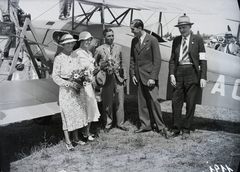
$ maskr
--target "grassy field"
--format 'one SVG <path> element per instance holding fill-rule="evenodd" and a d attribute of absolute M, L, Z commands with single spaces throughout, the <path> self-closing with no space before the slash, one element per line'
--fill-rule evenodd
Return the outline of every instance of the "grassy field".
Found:
<path fill-rule="evenodd" d="M 40 125 L 36 124 L 32 121 L 26 121 L 19 123 L 13 124 L 0 128 L 1 167 L 2 171 L 25 172 L 86 172 L 117 172 L 121 171 L 130 172 L 186 172 L 205 172 L 217 169 L 217 167 L 226 169 L 237 171 L 240 158 L 240 122 L 230 122 L 200 117 L 196 117 L 194 121 L 194 127 L 189 140 L 183 140 L 179 137 L 171 139 L 166 139 L 157 133 L 152 131 L 147 133 L 135 134 L 132 132 L 138 127 L 137 96 L 126 96 L 125 101 L 125 107 L 126 125 L 130 130 L 126 132 L 113 128 L 109 133 L 105 133 L 101 130 L 98 137 L 92 142 L 88 142 L 87 145 L 75 147 L 75 151 L 71 152 L 66 150 L 63 140 L 60 115 L 55 115 L 50 125 Z M 202 113 L 209 116 L 214 115 L 216 116 L 221 113 L 238 116 L 240 112 L 226 109 L 220 109 L 209 107 L 198 106 L 196 110 L 196 114 Z M 172 125 L 171 102 L 167 101 L 161 103 L 163 112 L 164 119 L 168 127 Z"/>

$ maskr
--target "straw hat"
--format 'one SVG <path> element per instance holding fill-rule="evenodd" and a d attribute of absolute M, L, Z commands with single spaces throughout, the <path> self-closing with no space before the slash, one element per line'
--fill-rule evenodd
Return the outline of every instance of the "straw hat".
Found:
<path fill-rule="evenodd" d="M 105 84 L 106 80 L 106 72 L 102 71 L 99 71 L 94 77 L 93 81 L 93 85 L 96 87 L 99 86 L 97 87 L 101 87 Z"/>
<path fill-rule="evenodd" d="M 80 33 L 79 36 L 79 40 L 78 38 L 79 41 L 84 40 L 86 40 L 90 38 L 94 38 L 93 37 L 88 31 L 84 31 Z"/>
<path fill-rule="evenodd" d="M 231 31 L 227 31 L 225 34 L 225 37 L 233 37 L 232 32 Z"/>
<path fill-rule="evenodd" d="M 62 36 L 59 42 L 60 45 L 66 44 L 67 43 L 76 42 L 77 40 L 73 38 L 74 37 L 70 34 L 66 34 Z"/>
<path fill-rule="evenodd" d="M 185 25 L 191 25 L 195 24 L 190 22 L 190 18 L 188 16 L 187 17 L 185 13 L 184 15 L 179 17 L 178 20 L 178 24 L 174 26 L 177 27 Z"/>

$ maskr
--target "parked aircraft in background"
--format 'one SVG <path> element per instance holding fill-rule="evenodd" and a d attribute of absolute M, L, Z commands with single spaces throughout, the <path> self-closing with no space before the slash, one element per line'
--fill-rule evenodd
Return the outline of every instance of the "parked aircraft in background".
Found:
<path fill-rule="evenodd" d="M 122 26 L 123 20 L 126 20 L 126 16 L 130 15 L 130 22 L 133 18 L 133 12 L 136 10 L 149 10 L 159 12 L 159 17 L 157 33 L 147 30 L 146 31 L 158 37 L 162 60 L 162 64 L 159 77 L 160 95 L 163 100 L 167 100 L 171 98 L 172 89 L 169 79 L 168 68 L 171 50 L 171 42 L 165 42 L 162 38 L 162 29 L 161 20 L 162 12 L 172 12 L 181 14 L 186 13 L 205 13 L 196 8 L 184 6 L 173 1 L 160 3 L 159 0 L 153 0 L 151 1 L 143 0 L 136 4 L 134 0 L 123 1 L 121 0 L 107 0 L 103 1 L 99 0 L 79 0 L 73 2 L 73 5 L 79 4 L 84 14 L 75 17 L 73 9 L 73 17 L 66 20 L 48 21 L 37 21 L 32 22 L 28 19 L 26 19 L 20 36 L 19 45 L 24 44 L 35 69 L 39 79 L 21 81 L 8 81 L 0 83 L 0 125 L 26 120 L 50 116 L 59 112 L 59 108 L 57 104 L 58 96 L 58 87 L 51 79 L 47 77 L 49 72 L 51 75 L 52 66 L 56 52 L 60 52 L 62 48 L 57 46 L 53 40 L 59 38 L 63 33 L 72 33 L 77 39 L 79 32 L 87 30 L 95 37 L 92 43 L 93 48 L 102 43 L 102 32 L 104 28 L 113 28 L 115 35 L 115 43 L 121 45 L 123 49 L 124 62 L 129 69 L 130 53 L 130 46 L 133 35 L 130 30 L 129 26 Z M 208 63 L 208 78 L 207 85 L 199 99 L 199 104 L 226 108 L 240 110 L 240 58 L 232 55 L 223 53 L 206 47 Z M 15 69 L 15 65 L 21 48 L 17 48 L 15 54 L 10 72 L 7 79 L 10 80 Z M 127 94 L 136 94 L 136 89 L 129 78 L 127 89 Z M 91 18 L 97 13 L 101 14 L 101 23 L 97 24 L 91 22 Z M 110 9 L 119 8 L 124 11 L 121 15 L 115 16 Z M 85 12 L 82 4 L 93 5 L 93 11 Z M 105 20 L 106 11 L 113 17 L 112 21 L 107 23 Z M 219 117 L 223 120 L 228 120 L 229 118 L 226 113 L 225 117 Z M 47 118 L 41 118 L 42 121 Z M 37 63 L 41 63 L 40 67 Z"/>

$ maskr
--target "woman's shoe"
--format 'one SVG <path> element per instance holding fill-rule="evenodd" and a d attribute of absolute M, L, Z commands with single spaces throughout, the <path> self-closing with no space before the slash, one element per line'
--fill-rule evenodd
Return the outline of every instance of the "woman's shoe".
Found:
<path fill-rule="evenodd" d="M 66 142 L 65 144 L 66 146 L 69 151 L 73 151 L 74 149 L 73 145 L 72 144 L 72 143 L 67 144 Z"/>
<path fill-rule="evenodd" d="M 87 144 L 83 141 L 79 140 L 80 141 L 73 140 L 73 144 L 74 143 L 78 145 L 84 145 Z"/>
<path fill-rule="evenodd" d="M 86 140 L 90 141 L 94 141 L 94 138 L 90 135 L 88 136 L 83 136 Z"/>

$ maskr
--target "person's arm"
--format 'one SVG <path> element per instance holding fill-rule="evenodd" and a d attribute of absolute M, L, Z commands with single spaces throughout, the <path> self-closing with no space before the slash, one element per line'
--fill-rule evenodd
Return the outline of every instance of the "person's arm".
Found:
<path fill-rule="evenodd" d="M 120 46 L 120 52 L 119 56 L 120 60 L 119 58 L 120 62 L 119 61 L 121 71 L 120 72 L 121 75 L 119 75 L 125 79 L 123 80 L 127 80 L 127 76 L 126 65 L 123 60 L 122 49 Z"/>
<path fill-rule="evenodd" d="M 207 62 L 206 53 L 204 45 L 203 40 L 201 37 L 198 42 L 199 44 L 199 57 L 200 73 L 200 78 L 201 76 L 200 83 L 200 87 L 203 88 L 206 86 L 207 74 Z"/>
<path fill-rule="evenodd" d="M 94 56 L 95 62 L 95 66 L 99 66 L 99 64 L 101 57 L 99 46 L 95 51 Z"/>
<path fill-rule="evenodd" d="M 203 43 L 203 39 L 201 37 L 198 42 L 199 44 L 199 63 L 200 67 L 201 79 L 205 79 L 206 81 L 207 77 L 207 61 L 205 48 Z"/>
<path fill-rule="evenodd" d="M 161 66 L 161 57 L 158 41 L 155 37 L 153 37 L 151 45 L 152 53 L 153 57 L 152 61 L 152 65 L 153 63 L 150 77 L 150 79 L 154 80 L 158 80 L 159 73 Z"/>
<path fill-rule="evenodd" d="M 134 85 L 138 85 L 138 81 L 135 75 L 135 60 L 133 44 L 134 39 L 133 39 L 131 44 L 130 59 L 130 69 L 129 67 L 130 74 L 132 78 L 132 80 L 134 84 Z"/>
<path fill-rule="evenodd" d="M 169 62 L 169 72 L 171 83 L 172 86 L 175 87 L 176 87 L 176 81 L 174 73 L 175 69 L 175 59 L 176 61 L 174 50 L 175 45 L 175 41 L 174 39 L 172 46 L 171 56 Z"/>
<path fill-rule="evenodd" d="M 130 71 L 130 75 L 132 76 L 135 76 L 135 59 L 133 47 L 133 41 L 132 39 L 130 54 L 130 69 L 129 67 Z"/>

